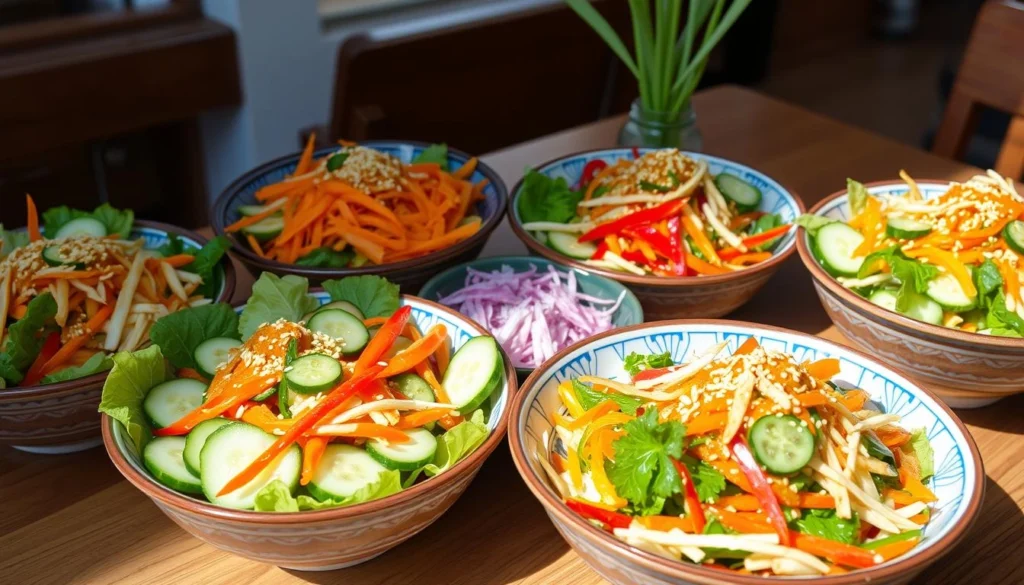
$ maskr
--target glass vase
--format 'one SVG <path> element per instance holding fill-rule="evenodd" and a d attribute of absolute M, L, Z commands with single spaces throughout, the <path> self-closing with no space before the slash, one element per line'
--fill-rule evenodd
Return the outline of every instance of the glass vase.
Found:
<path fill-rule="evenodd" d="M 644 108 L 639 98 L 632 103 L 627 121 L 619 133 L 618 144 L 627 147 L 672 148 L 689 151 L 700 152 L 703 146 L 702 136 L 696 125 L 696 117 L 692 107 L 689 103 L 676 114 L 654 111 Z"/>

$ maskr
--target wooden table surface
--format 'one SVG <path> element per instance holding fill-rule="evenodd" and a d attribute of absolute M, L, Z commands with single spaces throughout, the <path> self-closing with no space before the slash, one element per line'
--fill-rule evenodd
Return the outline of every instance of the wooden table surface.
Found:
<path fill-rule="evenodd" d="M 383 584 L 550 584 L 597 585 L 604 582 L 567 547 L 518 476 L 506 447 L 498 448 L 463 497 L 438 522 L 403 545 L 361 566 L 327 573 L 299 573 L 248 561 L 205 545 L 178 528 L 114 469 L 102 448 L 68 456 L 41 456 L 0 448 L 0 583 L 44 585 L 129 583 L 282 584 L 304 583 L 360 585 Z M 808 206 L 843 185 L 847 176 L 863 181 L 893 178 L 901 167 L 917 178 L 964 179 L 977 169 L 931 155 L 740 88 L 720 87 L 700 93 L 694 101 L 707 152 L 757 167 L 797 192 Z M 981 517 L 958 549 L 916 579 L 917 584 L 965 583 L 987 585 L 1024 583 L 1024 564 L 1015 550 L 1024 534 L 1024 395 L 984 409 L 959 412 L 980 447 L 988 479 Z M 808 275 L 795 255 L 754 300 L 731 317 L 793 328 L 842 342 L 819 305 Z M 526 166 L 579 150 L 613 145 L 621 119 L 612 119 L 519 145 L 484 157 L 512 187 Z M 506 225 L 495 233 L 485 253 L 491 255 L 525 252 Z"/>

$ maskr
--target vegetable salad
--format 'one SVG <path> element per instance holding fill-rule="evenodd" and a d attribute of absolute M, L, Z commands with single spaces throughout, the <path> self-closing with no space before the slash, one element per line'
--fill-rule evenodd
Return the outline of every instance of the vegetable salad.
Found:
<path fill-rule="evenodd" d="M 923 429 L 911 432 L 899 426 L 899 416 L 887 414 L 860 389 L 842 389 L 830 380 L 840 372 L 836 358 L 801 364 L 784 354 L 766 349 L 750 338 L 731 356 L 718 357 L 724 343 L 684 364 L 674 365 L 669 355 L 628 355 L 624 363 L 629 383 L 585 375 L 557 387 L 563 408 L 555 414 L 550 453 L 542 461 L 568 507 L 630 545 L 673 559 L 758 575 L 823 575 L 871 567 L 907 553 L 919 543 L 935 497 L 926 484 L 934 471 L 932 450 Z"/>
<path fill-rule="evenodd" d="M 0 387 L 47 384 L 80 378 L 111 369 L 110 352 L 133 351 L 149 343 L 149 332 L 159 318 L 183 309 L 211 303 L 219 287 L 217 267 L 229 244 L 225 238 L 214 239 L 201 249 L 192 249 L 172 234 L 169 243 L 156 250 L 146 250 L 142 239 L 130 239 L 135 218 L 131 210 L 118 210 L 106 204 L 89 213 L 60 206 L 44 212 L 40 223 L 32 197 L 28 197 L 28 226 L 25 232 L 6 232 L 0 229 Z"/>
<path fill-rule="evenodd" d="M 906 196 L 872 196 L 862 184 L 848 180 L 851 219 L 844 223 L 817 216 L 804 216 L 797 221 L 809 231 L 812 250 L 822 267 L 846 287 L 879 306 L 920 321 L 963 331 L 1010 337 L 1024 337 L 1024 294 L 1020 283 L 1024 282 L 1024 198 L 1016 190 L 1012 181 L 991 171 L 962 183 L 951 183 L 945 194 L 925 201 L 913 179 L 901 170 L 901 176 L 909 187 Z"/>
<path fill-rule="evenodd" d="M 373 275 L 323 283 L 333 300 L 323 306 L 307 294 L 307 281 L 291 275 L 281 278 L 265 273 L 254 286 L 252 297 L 240 315 L 227 305 L 209 305 L 167 316 L 154 326 L 154 347 L 139 352 L 117 354 L 99 409 L 123 423 L 153 477 L 168 487 L 229 508 L 287 512 L 347 505 L 385 497 L 447 470 L 479 447 L 490 434 L 486 420 L 505 371 L 502 355 L 493 337 L 475 337 L 450 356 L 448 330 L 440 323 L 421 333 L 410 319 L 411 307 L 399 307 L 398 287 Z M 141 398 L 136 389 L 148 389 Z"/>
<path fill-rule="evenodd" d="M 557 252 L 597 267 L 640 275 L 693 276 L 724 274 L 769 260 L 774 248 L 791 227 L 778 216 L 757 210 L 763 196 L 758 188 L 727 172 L 712 176 L 705 161 L 692 159 L 675 149 L 653 151 L 609 166 L 602 160 L 592 160 L 585 168 L 580 183 L 573 191 L 562 178 L 555 180 L 535 171 L 527 172 L 517 204 L 524 229 L 531 232 Z"/>
<path fill-rule="evenodd" d="M 319 160 L 313 159 L 313 140 L 312 136 L 292 175 L 280 182 L 267 185 L 255 193 L 260 205 L 243 205 L 239 210 L 244 217 L 227 227 L 225 231 L 242 235 L 256 255 L 285 263 L 324 268 L 342 268 L 407 260 L 455 245 L 476 233 L 482 225 L 482 218 L 473 214 L 478 202 L 482 200 L 486 179 L 474 184 L 469 181 L 477 165 L 477 159 L 471 159 L 458 169 L 448 169 L 448 147 L 443 144 L 428 147 L 409 165 L 383 152 L 349 143 Z"/>

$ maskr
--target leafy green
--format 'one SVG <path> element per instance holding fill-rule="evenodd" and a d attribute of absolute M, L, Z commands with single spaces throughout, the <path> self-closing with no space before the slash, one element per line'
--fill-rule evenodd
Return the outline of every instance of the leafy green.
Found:
<path fill-rule="evenodd" d="M 422 472 L 431 477 L 435 476 L 449 469 L 474 451 L 484 443 L 490 432 L 485 422 L 483 412 L 477 409 L 467 418 L 441 435 L 438 440 L 437 450 L 432 462 L 419 469 L 412 472 L 404 483 L 405 487 L 411 486 Z"/>
<path fill-rule="evenodd" d="M 647 181 L 641 180 L 639 182 L 639 186 L 642 190 L 646 191 L 650 191 L 660 193 L 666 193 L 672 190 L 672 188 Z"/>
<path fill-rule="evenodd" d="M 199 275 L 202 279 L 202 283 L 196 292 L 206 298 L 216 298 L 221 284 L 217 268 L 224 256 L 231 246 L 230 240 L 224 236 L 217 236 L 206 243 L 202 248 L 195 252 L 193 261 L 181 269 Z"/>
<path fill-rule="evenodd" d="M 389 316 L 399 308 L 400 298 L 399 287 L 382 277 L 373 275 L 350 276 L 339 280 L 329 280 L 324 282 L 323 286 L 333 301 L 347 301 L 356 306 L 366 318 Z"/>
<path fill-rule="evenodd" d="M 708 558 L 721 559 L 741 559 L 747 557 L 750 553 L 746 551 L 709 547 L 702 547 Z M 717 518 L 712 516 L 706 522 L 703 534 L 736 534 L 736 532 L 724 526 Z"/>
<path fill-rule="evenodd" d="M 624 424 L 625 435 L 612 443 L 616 460 L 606 462 L 606 470 L 619 495 L 627 500 L 636 508 L 650 509 L 652 502 L 669 497 L 681 490 L 680 476 L 672 461 L 682 456 L 685 433 L 685 427 L 677 421 L 659 422 L 658 408 L 654 407 L 645 410 L 644 414 Z"/>
<path fill-rule="evenodd" d="M 25 315 L 9 327 L 7 339 L 2 347 L 2 353 L 8 355 L 10 368 L 18 372 L 17 378 L 9 377 L 10 371 L 4 377 L 13 384 L 20 382 L 23 374 L 31 365 L 41 350 L 44 342 L 47 325 L 52 321 L 57 311 L 57 305 L 52 295 L 48 292 L 37 296 L 28 303 Z"/>
<path fill-rule="evenodd" d="M 803 214 L 794 221 L 797 225 L 802 227 L 808 232 L 810 236 L 815 237 L 820 229 L 825 226 L 837 222 L 837 220 L 831 219 L 826 217 L 808 214 Z"/>
<path fill-rule="evenodd" d="M 297 322 L 306 314 L 316 309 L 319 305 L 315 298 L 308 296 L 308 281 L 304 278 L 293 275 L 278 276 L 264 271 L 252 287 L 252 293 L 240 316 L 238 331 L 243 341 L 249 338 L 261 325 L 282 319 Z"/>
<path fill-rule="evenodd" d="M 701 502 L 708 503 L 715 503 L 727 486 L 725 477 L 713 467 L 701 460 L 685 456 L 680 459 L 687 468 L 693 481 L 695 489 Z"/>
<path fill-rule="evenodd" d="M 925 428 L 918 428 L 912 432 L 909 444 L 913 451 L 917 459 L 922 481 L 926 481 L 934 475 L 934 452 L 927 437 Z"/>
<path fill-rule="evenodd" d="M 993 332 L 999 330 L 1007 330 L 1015 332 L 1020 336 L 1024 336 L 1024 320 L 1013 311 L 1010 311 L 1007 307 L 1004 291 L 1000 288 L 994 299 L 991 302 L 988 313 L 986 317 L 986 326 Z"/>
<path fill-rule="evenodd" d="M 159 347 L 154 345 L 136 352 L 121 352 L 113 356 L 114 365 L 109 374 L 103 387 L 99 411 L 108 415 L 122 423 L 139 452 L 151 437 L 152 432 L 143 411 L 142 404 L 145 397 L 152 388 L 170 378 L 170 372 Z"/>
<path fill-rule="evenodd" d="M 300 258 L 295 263 L 300 266 L 326 268 L 343 268 L 347 267 L 355 254 L 347 248 L 340 252 L 336 251 L 329 247 L 320 247 L 313 250 Z"/>
<path fill-rule="evenodd" d="M 855 512 L 850 519 L 844 519 L 837 516 L 835 510 L 827 509 L 805 509 L 800 518 L 789 523 L 791 528 L 803 533 L 847 544 L 856 544 L 859 539 L 860 524 Z"/>
<path fill-rule="evenodd" d="M 632 352 L 624 358 L 623 367 L 632 378 L 640 372 L 647 369 L 652 369 L 668 367 L 674 365 L 670 352 L 666 352 L 657 354 L 641 354 Z"/>
<path fill-rule="evenodd" d="M 1024 335 L 1020 334 L 1015 330 L 1002 327 L 992 327 L 994 328 L 989 328 L 986 332 L 991 335 L 996 336 L 1019 338 L 1024 337 Z"/>
<path fill-rule="evenodd" d="M 1004 282 L 999 269 L 991 259 L 986 259 L 974 272 L 973 277 L 974 283 L 977 289 L 980 303 L 985 307 L 989 306 L 994 298 L 995 294 L 1002 288 Z"/>
<path fill-rule="evenodd" d="M 74 219 L 86 217 L 94 218 L 104 225 L 108 234 L 117 234 L 123 239 L 129 239 L 134 221 L 134 212 L 130 210 L 119 210 L 104 202 L 91 213 L 63 206 L 51 208 L 42 213 L 43 231 L 46 238 L 54 238 L 59 229 Z"/>
<path fill-rule="evenodd" d="M 439 165 L 442 170 L 449 171 L 448 156 L 448 146 L 444 143 L 440 144 L 433 144 L 427 147 L 412 159 L 412 163 L 434 163 Z"/>
<path fill-rule="evenodd" d="M 255 511 L 262 512 L 293 512 L 324 509 L 350 505 L 379 499 L 397 493 L 402 490 L 400 472 L 393 470 L 387 470 L 381 473 L 377 481 L 365 486 L 346 498 L 338 500 L 331 500 L 321 501 L 309 495 L 301 494 L 296 497 L 292 495 L 291 490 L 283 481 L 276 479 L 265 486 L 257 493 L 255 500 Z"/>
<path fill-rule="evenodd" d="M 150 340 L 161 348 L 163 355 L 177 368 L 198 368 L 194 356 L 195 349 L 203 342 L 216 337 L 226 337 L 233 338 L 238 336 L 239 318 L 231 306 L 223 303 L 216 303 L 186 309 L 171 313 L 157 320 L 150 328 Z"/>
<path fill-rule="evenodd" d="M 758 218 L 752 223 L 748 233 L 751 236 L 762 233 L 781 226 L 784 224 L 781 215 L 774 213 L 769 213 Z M 778 242 L 782 236 L 780 236 L 754 247 L 754 251 L 759 252 L 771 250 Z"/>
<path fill-rule="evenodd" d="M 11 356 L 5 353 L 0 353 L 0 389 L 6 388 L 8 384 L 14 385 L 18 383 L 23 379 L 23 375 L 13 364 L 11 360 Z"/>
<path fill-rule="evenodd" d="M 349 152 L 345 151 L 338 152 L 329 157 L 326 162 L 326 169 L 330 172 L 335 171 L 342 167 L 349 156 Z"/>
<path fill-rule="evenodd" d="M 863 184 L 848 178 L 847 183 L 848 202 L 852 213 L 857 214 L 861 213 L 867 204 L 868 192 L 866 188 Z"/>
<path fill-rule="evenodd" d="M 81 365 L 68 367 L 46 376 L 41 379 L 40 384 L 50 384 L 64 381 L 77 379 L 88 376 L 111 369 L 115 363 L 109 356 L 102 352 L 98 352 Z"/>
<path fill-rule="evenodd" d="M 602 392 L 594 389 L 590 386 L 576 380 L 572 380 L 572 387 L 581 405 L 584 409 L 588 410 L 606 400 L 611 400 L 617 404 L 622 412 L 631 415 L 635 415 L 637 410 L 644 404 L 644 400 L 614 392 Z"/>
<path fill-rule="evenodd" d="M 553 179 L 532 169 L 528 169 L 525 174 L 517 205 L 522 223 L 544 222 L 567 223 L 577 215 L 577 205 L 582 199 L 583 191 L 573 191 L 564 178 Z"/>
<path fill-rule="evenodd" d="M 168 242 L 154 250 L 163 257 L 168 257 L 185 253 L 191 249 L 191 246 L 187 246 L 181 238 L 176 233 L 168 233 Z"/>
<path fill-rule="evenodd" d="M 50 239 L 54 238 L 61 227 L 73 220 L 84 217 L 92 217 L 91 213 L 84 211 L 70 208 L 66 206 L 53 207 L 41 213 L 42 228 L 43 234 L 46 238 Z"/>
<path fill-rule="evenodd" d="M 927 291 L 928 283 L 939 276 L 940 272 L 936 266 L 916 261 L 905 256 L 898 246 L 893 246 L 870 254 L 866 257 L 858 274 L 858 278 L 863 278 L 873 273 L 878 260 L 884 260 L 890 268 L 891 274 L 901 283 L 897 294 L 897 302 L 896 307 L 898 311 L 905 311 L 915 295 L 909 293 L 923 294 Z"/>
<path fill-rule="evenodd" d="M 29 237 L 27 231 L 11 231 L 5 230 L 2 223 L 0 223 L 0 260 L 16 249 L 24 246 L 29 243 Z"/>

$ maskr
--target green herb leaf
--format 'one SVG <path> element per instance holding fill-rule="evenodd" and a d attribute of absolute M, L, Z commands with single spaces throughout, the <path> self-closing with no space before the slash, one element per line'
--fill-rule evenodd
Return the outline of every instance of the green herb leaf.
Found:
<path fill-rule="evenodd" d="M 571 190 L 565 178 L 552 179 L 542 173 L 529 169 L 526 173 L 517 203 L 520 218 L 523 223 L 546 222 L 567 223 L 577 215 L 576 208 L 584 193 Z"/>
<path fill-rule="evenodd" d="M 348 497 L 342 499 L 321 501 L 307 494 L 301 494 L 295 497 L 287 485 L 282 480 L 274 480 L 262 488 L 257 494 L 255 500 L 255 512 L 292 512 L 325 509 L 346 506 L 378 499 L 397 493 L 402 489 L 400 472 L 393 470 L 388 470 L 381 473 L 377 481 L 365 486 Z"/>
<path fill-rule="evenodd" d="M 80 366 L 72 366 L 64 368 L 52 374 L 43 377 L 40 382 L 42 384 L 50 384 L 70 380 L 78 379 L 111 369 L 115 363 L 109 356 L 102 352 L 98 352 L 91 357 Z"/>
<path fill-rule="evenodd" d="M 926 481 L 934 475 L 934 452 L 927 437 L 925 428 L 918 428 L 912 432 L 909 444 L 918 460 L 918 464 L 921 475 L 921 481 Z"/>
<path fill-rule="evenodd" d="M 356 306 L 366 318 L 391 316 L 400 306 L 400 294 L 399 287 L 382 277 L 371 275 L 350 276 L 339 280 L 329 280 L 324 282 L 322 286 L 329 294 L 333 301 L 347 301 Z"/>
<path fill-rule="evenodd" d="M 131 209 L 125 210 L 117 210 L 106 202 L 95 209 L 92 214 L 93 217 L 103 223 L 106 228 L 108 235 L 118 234 L 121 239 L 129 240 L 134 222 L 134 213 Z"/>
<path fill-rule="evenodd" d="M 152 435 L 152 431 L 143 411 L 142 404 L 145 397 L 152 388 L 170 378 L 170 373 L 159 347 L 155 345 L 137 352 L 121 352 L 112 357 L 114 364 L 103 387 L 99 411 L 108 415 L 123 424 L 136 449 L 141 453 L 142 448 Z"/>
<path fill-rule="evenodd" d="M 485 442 L 490 432 L 485 421 L 483 411 L 478 409 L 460 423 L 447 431 L 438 438 L 437 450 L 432 462 L 419 469 L 412 472 L 404 483 L 404 487 L 409 487 L 416 481 L 421 473 L 425 473 L 430 477 L 436 476 L 450 468 L 473 452 Z"/>
<path fill-rule="evenodd" d="M 280 277 L 264 271 L 252 287 L 252 293 L 239 318 L 239 333 L 243 341 L 249 338 L 261 325 L 282 319 L 297 322 L 306 314 L 316 309 L 319 305 L 316 299 L 308 295 L 308 281 L 304 278 L 293 275 Z"/>
<path fill-rule="evenodd" d="M 652 369 L 668 367 L 674 365 L 670 352 L 666 352 L 657 354 L 641 354 L 632 352 L 624 358 L 623 367 L 631 377 L 634 377 L 640 372 L 647 369 Z"/>
<path fill-rule="evenodd" d="M 176 233 L 168 233 L 168 242 L 154 250 L 164 258 L 185 253 L 189 247 L 187 248 L 183 240 Z"/>
<path fill-rule="evenodd" d="M 874 273 L 878 260 L 882 260 L 887 263 L 893 276 L 900 282 L 900 287 L 897 293 L 897 310 L 904 311 L 913 299 L 915 294 L 923 294 L 927 291 L 928 283 L 940 275 L 938 268 L 930 264 L 926 264 L 906 257 L 897 245 L 870 254 L 866 257 L 858 274 L 858 278 L 863 278 Z"/>
<path fill-rule="evenodd" d="M 1024 336 L 1024 320 L 1013 311 L 1011 311 L 1007 308 L 1005 294 L 1001 287 L 990 304 L 989 311 L 986 316 L 986 325 L 991 331 L 1000 330 L 1008 330 L 1016 332 L 1019 335 Z"/>
<path fill-rule="evenodd" d="M 586 410 L 588 410 L 607 400 L 612 400 L 618 405 L 621 411 L 632 416 L 645 403 L 642 399 L 621 394 L 614 392 L 602 392 L 594 389 L 588 385 L 573 379 L 572 386 L 574 391 L 582 407 Z"/>
<path fill-rule="evenodd" d="M 206 298 L 216 299 L 221 285 L 221 275 L 218 271 L 218 266 L 231 246 L 230 240 L 224 236 L 217 236 L 209 241 L 200 249 L 194 252 L 194 258 L 192 262 L 181 269 L 199 275 L 202 279 L 202 285 L 195 291 Z"/>
<path fill-rule="evenodd" d="M 660 423 L 657 407 L 653 407 L 645 410 L 644 414 L 624 424 L 625 435 L 612 443 L 616 460 L 606 462 L 606 470 L 619 495 L 627 500 L 635 507 L 646 507 L 654 498 L 667 498 L 681 491 L 680 477 L 671 460 L 681 458 L 686 428 L 677 421 L 672 420 Z"/>
<path fill-rule="evenodd" d="M 645 191 L 650 191 L 660 193 L 666 193 L 672 190 L 671 188 L 653 183 L 642 179 L 639 183 L 640 188 Z"/>
<path fill-rule="evenodd" d="M 26 372 L 40 352 L 45 339 L 47 326 L 53 319 L 57 311 L 57 305 L 52 295 L 47 292 L 35 297 L 28 303 L 25 315 L 9 327 L 7 339 L 2 348 L 3 353 L 9 356 L 11 366 L 22 374 Z M 20 375 L 17 380 L 8 379 L 9 382 L 16 383 L 21 381 Z"/>
<path fill-rule="evenodd" d="M 4 258 L 14 250 L 29 244 L 29 237 L 27 231 L 11 231 L 5 230 L 2 223 L 0 223 L 0 259 Z"/>
<path fill-rule="evenodd" d="M 438 164 L 443 171 L 449 171 L 448 154 L 448 146 L 444 143 L 439 144 L 433 144 L 427 147 L 412 159 L 412 163 L 433 163 Z"/>
<path fill-rule="evenodd" d="M 748 234 L 751 236 L 762 233 L 781 226 L 784 224 L 781 216 L 776 213 L 770 213 L 760 217 L 751 224 Z M 754 251 L 759 252 L 772 250 L 782 237 L 782 235 L 763 244 L 754 247 Z"/>
<path fill-rule="evenodd" d="M 802 516 L 789 524 L 791 528 L 805 534 L 811 535 L 846 544 L 857 544 L 859 540 L 860 523 L 855 512 L 850 519 L 839 518 L 834 510 L 816 509 L 808 509 L 803 511 Z"/>
<path fill-rule="evenodd" d="M 315 249 L 297 260 L 296 264 L 301 266 L 327 268 L 344 268 L 348 266 L 354 256 L 354 254 L 351 249 L 347 248 L 340 252 L 336 251 L 329 247 L 321 247 Z"/>
<path fill-rule="evenodd" d="M 991 259 L 986 259 L 973 273 L 974 283 L 978 291 L 979 303 L 983 309 L 991 306 L 996 295 L 1003 287 L 1003 279 L 998 267 Z"/>
<path fill-rule="evenodd" d="M 334 154 L 327 159 L 326 166 L 327 171 L 332 172 L 341 168 L 349 156 L 348 151 L 343 151 Z"/>
<path fill-rule="evenodd" d="M 171 313 L 159 319 L 151 326 L 150 335 L 152 342 L 159 346 L 163 355 L 177 368 L 189 368 L 198 369 L 194 356 L 195 349 L 203 342 L 216 337 L 236 338 L 238 334 L 239 318 L 231 306 L 223 303 L 216 303 L 186 309 Z"/>
<path fill-rule="evenodd" d="M 807 231 L 810 236 L 815 237 L 820 229 L 825 226 L 836 222 L 837 221 L 826 217 L 808 214 L 803 214 L 796 219 L 795 223 L 799 226 L 803 227 Z"/>
<path fill-rule="evenodd" d="M 727 485 L 725 477 L 714 468 L 702 461 L 688 456 L 683 456 L 680 460 L 687 468 L 691 476 L 700 501 L 706 503 L 712 503 L 718 500 Z"/>

